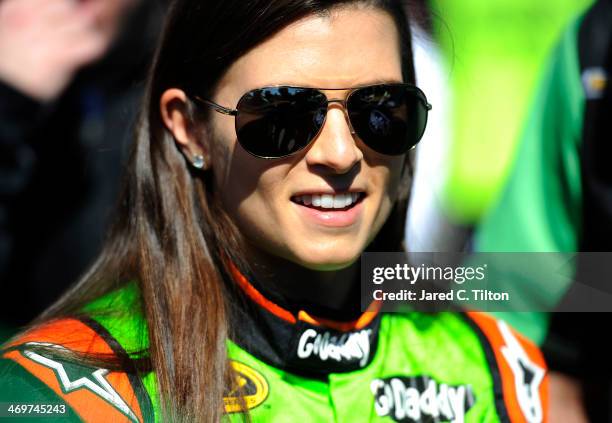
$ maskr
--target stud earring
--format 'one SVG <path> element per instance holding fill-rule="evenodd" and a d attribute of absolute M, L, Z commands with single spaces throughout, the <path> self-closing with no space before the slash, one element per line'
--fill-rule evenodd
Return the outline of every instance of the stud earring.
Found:
<path fill-rule="evenodd" d="M 206 163 L 204 157 L 201 155 L 194 155 L 192 163 L 193 167 L 197 168 L 198 169 L 203 169 Z"/>

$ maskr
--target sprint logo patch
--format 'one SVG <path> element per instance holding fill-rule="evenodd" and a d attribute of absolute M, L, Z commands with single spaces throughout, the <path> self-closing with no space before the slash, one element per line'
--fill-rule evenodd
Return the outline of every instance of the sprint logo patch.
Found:
<path fill-rule="evenodd" d="M 474 404 L 476 400 L 470 385 L 452 386 L 444 383 L 440 383 L 428 376 L 405 377 L 399 376 L 389 378 L 373 380 L 370 385 L 371 391 L 375 398 L 375 410 L 379 417 L 389 417 L 397 422 L 408 423 L 429 423 L 445 421 L 456 422 L 463 422 L 465 415 Z"/>
<path fill-rule="evenodd" d="M 232 360 L 231 364 L 237 375 L 237 379 L 238 388 L 228 394 L 224 398 L 224 404 L 226 413 L 233 413 L 243 411 L 243 402 L 247 409 L 250 410 L 260 405 L 267 399 L 269 392 L 269 386 L 267 380 L 258 372 L 252 368 L 242 363 Z M 240 395 L 243 397 L 241 400 Z"/>

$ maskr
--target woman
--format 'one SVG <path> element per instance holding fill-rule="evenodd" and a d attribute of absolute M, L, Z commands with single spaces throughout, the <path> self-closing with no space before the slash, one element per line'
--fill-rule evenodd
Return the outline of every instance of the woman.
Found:
<path fill-rule="evenodd" d="M 57 403 L 86 420 L 207 421 L 251 419 L 257 421 L 541 421 L 545 417 L 543 366 L 539 353 L 491 319 L 480 315 L 379 314 L 374 306 L 363 314 L 358 307 L 359 258 L 363 251 L 400 251 L 409 176 L 409 151 L 424 132 L 428 103 L 414 85 L 409 29 L 402 6 L 396 1 L 210 1 L 182 0 L 173 5 L 150 78 L 144 113 L 131 160 L 117 224 L 102 255 L 89 274 L 30 330 L 4 348 L 7 391 L 23 393 L 2 398 L 3 403 L 43 401 Z"/>

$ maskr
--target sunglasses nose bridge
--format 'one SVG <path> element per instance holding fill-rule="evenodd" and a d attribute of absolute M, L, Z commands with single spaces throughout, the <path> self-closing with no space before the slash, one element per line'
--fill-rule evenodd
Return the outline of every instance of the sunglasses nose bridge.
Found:
<path fill-rule="evenodd" d="M 329 112 L 329 105 L 332 103 L 336 103 L 340 105 L 341 105 L 343 111 L 349 128 L 350 133 L 355 136 L 355 131 L 352 124 L 348 111 L 347 104 L 345 99 L 331 99 L 327 101 L 327 109 Z"/>

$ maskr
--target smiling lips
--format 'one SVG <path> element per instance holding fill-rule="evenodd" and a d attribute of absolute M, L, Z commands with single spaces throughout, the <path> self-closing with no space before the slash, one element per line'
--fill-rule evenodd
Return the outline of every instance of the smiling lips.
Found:
<path fill-rule="evenodd" d="M 308 207 L 326 209 L 330 211 L 334 209 L 346 209 L 351 207 L 364 197 L 364 193 L 359 192 L 346 192 L 348 193 L 330 194 L 308 194 L 292 197 L 292 201 L 298 204 Z"/>

